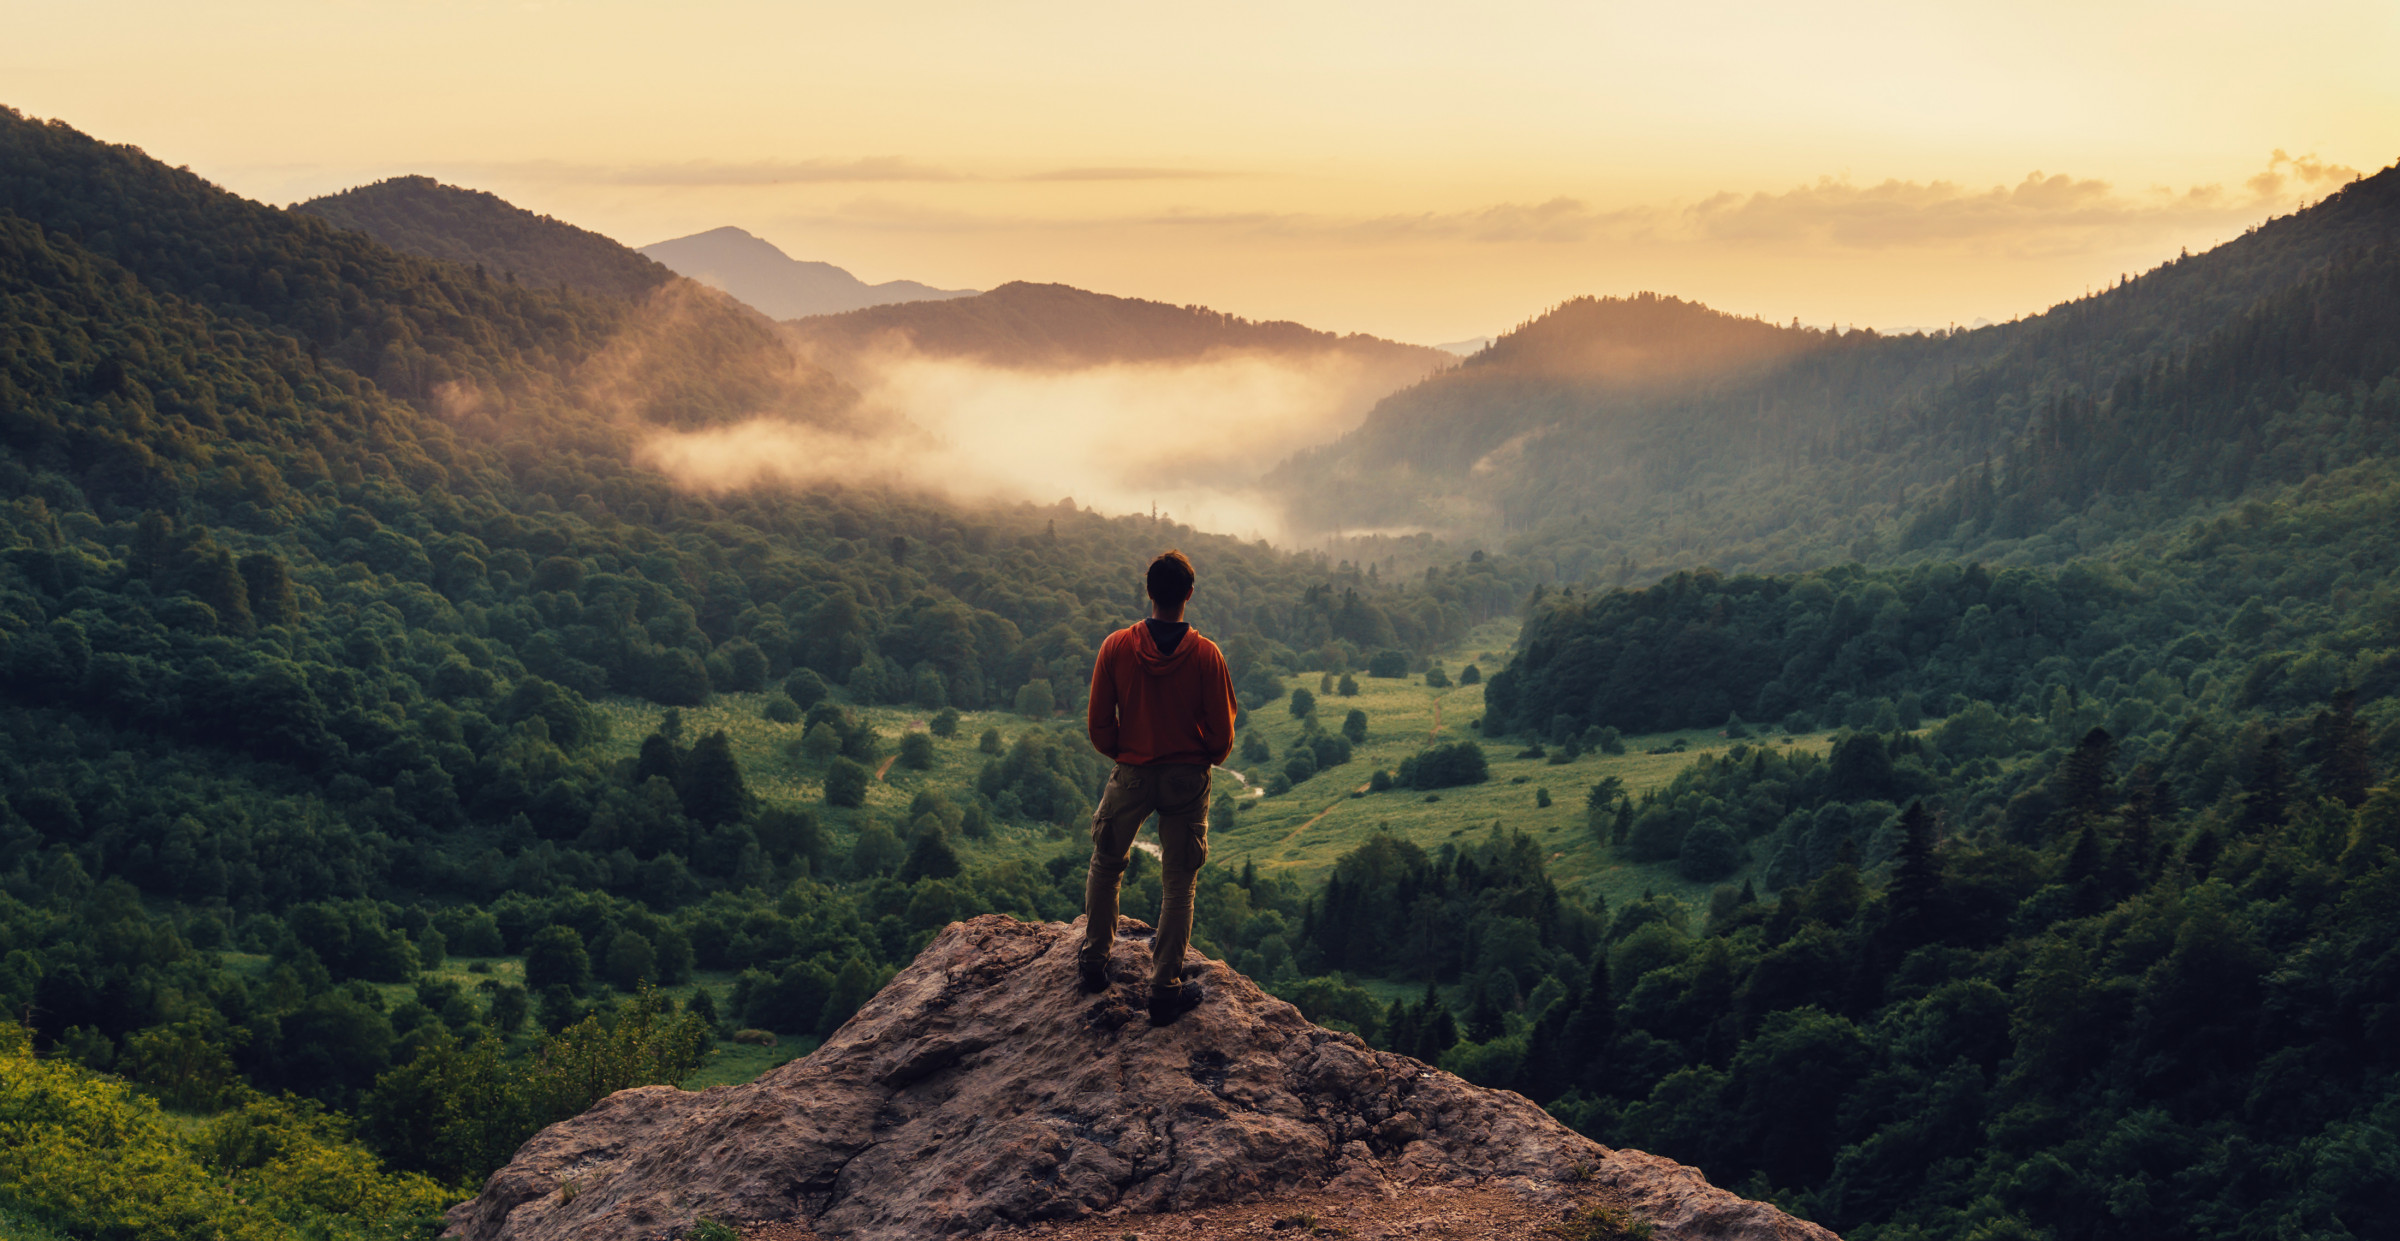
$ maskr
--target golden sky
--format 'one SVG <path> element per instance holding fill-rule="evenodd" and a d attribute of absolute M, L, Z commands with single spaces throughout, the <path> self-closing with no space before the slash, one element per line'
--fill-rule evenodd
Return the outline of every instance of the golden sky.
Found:
<path fill-rule="evenodd" d="M 2212 3 L 1422 3 L 683 3 L 352 0 L 185 3 L 0 0 L 0 101 L 187 165 L 233 190 L 280 203 L 390 175 L 423 171 L 640 245 L 729 223 L 876 281 L 904 277 L 951 288 L 1040 280 L 1431 343 L 1500 331 L 1571 295 L 1655 289 L 1774 319 L 1896 327 L 2011 318 L 2224 238 L 2400 156 L 2400 2 Z"/>

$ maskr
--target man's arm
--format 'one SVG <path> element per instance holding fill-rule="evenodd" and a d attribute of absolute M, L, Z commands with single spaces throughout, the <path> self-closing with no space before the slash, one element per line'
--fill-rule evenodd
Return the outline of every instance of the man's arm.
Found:
<path fill-rule="evenodd" d="M 1120 751 L 1120 734 L 1117 713 L 1118 704 L 1114 679 L 1108 672 L 1110 641 L 1104 639 L 1095 660 L 1087 706 L 1087 735 L 1095 750 L 1112 760 L 1116 759 Z"/>
<path fill-rule="evenodd" d="M 1201 739 L 1212 765 L 1221 766 L 1229 756 L 1233 747 L 1236 707 L 1229 669 L 1220 651 L 1213 651 L 1214 676 L 1203 691 L 1206 696 L 1199 711 Z"/>

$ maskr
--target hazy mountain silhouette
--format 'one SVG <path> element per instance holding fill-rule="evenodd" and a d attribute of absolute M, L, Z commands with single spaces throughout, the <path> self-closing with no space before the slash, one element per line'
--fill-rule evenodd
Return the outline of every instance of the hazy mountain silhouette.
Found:
<path fill-rule="evenodd" d="M 1009 283 L 987 293 L 953 300 L 878 307 L 794 323 L 792 328 L 838 371 L 838 357 L 901 346 L 925 356 L 962 359 L 1015 368 L 1066 369 L 1115 363 L 1197 360 L 1215 354 L 1259 351 L 1290 356 L 1337 353 L 1369 361 L 1401 377 L 1395 387 L 1455 362 L 1438 350 L 1361 334 L 1339 335 L 1286 321 L 1256 322 L 1209 309 L 1095 293 L 1061 284 Z"/>
<path fill-rule="evenodd" d="M 889 304 L 970 297 L 975 290 L 945 290 L 902 279 L 872 285 L 829 263 L 793 259 L 777 247 L 736 227 L 724 227 L 639 248 L 639 252 L 682 275 L 723 290 L 773 318 L 786 319 L 838 313 Z"/>

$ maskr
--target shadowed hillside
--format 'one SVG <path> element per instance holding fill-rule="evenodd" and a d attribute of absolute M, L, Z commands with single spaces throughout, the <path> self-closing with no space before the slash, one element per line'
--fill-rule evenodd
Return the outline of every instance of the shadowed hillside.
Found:
<path fill-rule="evenodd" d="M 673 272 L 602 235 L 514 206 L 491 194 L 442 184 L 422 175 L 389 179 L 300 203 L 290 208 L 369 235 L 395 250 L 490 269 L 513 280 L 540 286 L 563 285 L 586 293 L 635 299 L 673 278 Z"/>

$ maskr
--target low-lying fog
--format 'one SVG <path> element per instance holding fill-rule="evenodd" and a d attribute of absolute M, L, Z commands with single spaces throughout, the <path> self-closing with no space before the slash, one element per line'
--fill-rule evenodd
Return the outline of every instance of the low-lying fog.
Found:
<path fill-rule="evenodd" d="M 1106 514 L 1158 511 L 1204 530 L 1281 540 L 1286 533 L 1279 508 L 1255 486 L 1259 475 L 1292 451 L 1332 439 L 1355 427 L 1391 382 L 1352 357 L 1246 353 L 1186 362 L 1112 364 L 1067 371 L 1020 370 L 909 354 L 890 355 L 856 371 L 876 436 L 857 437 L 772 418 L 695 431 L 662 432 L 644 443 L 643 459 L 688 486 L 714 492 L 760 485 L 836 481 L 896 485 L 972 500 L 1053 502 L 1066 496 Z"/>

